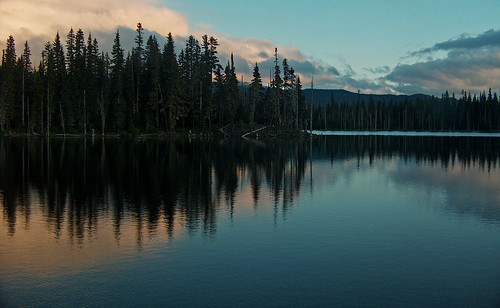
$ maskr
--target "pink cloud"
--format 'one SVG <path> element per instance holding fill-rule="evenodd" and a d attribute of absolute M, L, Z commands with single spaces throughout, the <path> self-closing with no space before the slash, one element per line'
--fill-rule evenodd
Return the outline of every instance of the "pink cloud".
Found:
<path fill-rule="evenodd" d="M 147 0 L 110 0 L 106 1 L 96 0 L 76 1 L 54 0 L 38 0 L 35 5 L 32 0 L 20 0 L 12 1 L 0 0 L 0 36 L 6 38 L 12 34 L 18 42 L 41 36 L 47 40 L 53 39 L 56 32 L 66 33 L 71 28 L 82 28 L 85 32 L 92 31 L 110 32 L 115 31 L 117 27 L 122 26 L 134 28 L 137 22 L 142 22 L 146 24 L 148 29 L 153 29 L 161 34 L 171 32 L 181 36 L 190 33 L 186 18 L 179 13 L 165 7 L 156 6 L 157 1 Z"/>

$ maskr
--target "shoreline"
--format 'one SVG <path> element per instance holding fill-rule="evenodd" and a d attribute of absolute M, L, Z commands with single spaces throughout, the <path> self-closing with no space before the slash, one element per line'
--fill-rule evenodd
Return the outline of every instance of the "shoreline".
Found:
<path fill-rule="evenodd" d="M 109 133 L 104 135 L 99 133 L 91 134 L 65 134 L 57 133 L 48 135 L 36 133 L 31 134 L 14 132 L 4 133 L 0 134 L 0 137 L 26 137 L 49 138 L 130 138 L 138 139 L 155 138 L 174 138 L 178 137 L 199 138 L 241 138 L 245 139 L 264 138 L 283 138 L 313 136 L 396 136 L 419 137 L 500 137 L 500 131 L 413 131 L 383 130 L 365 130 L 361 131 L 355 130 L 312 130 L 312 135 L 310 130 L 280 129 L 270 126 L 254 126 L 244 129 L 240 127 L 235 127 L 229 133 L 224 131 L 224 127 L 209 131 L 198 131 L 192 132 L 191 130 L 185 131 L 137 134 L 129 134 Z"/>

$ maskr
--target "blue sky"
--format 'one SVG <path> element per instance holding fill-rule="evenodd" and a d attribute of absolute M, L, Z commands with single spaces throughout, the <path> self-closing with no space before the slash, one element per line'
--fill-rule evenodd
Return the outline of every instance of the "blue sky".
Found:
<path fill-rule="evenodd" d="M 500 0 L 464 1 L 460 0 L 410 1 L 377 0 L 369 1 L 314 1 L 274 0 L 234 1 L 224 0 L 212 1 L 190 0 L 89 0 L 85 1 L 43 0 L 34 9 L 30 0 L 0 0 L 0 35 L 5 38 L 12 33 L 18 42 L 28 39 L 31 46 L 53 38 L 56 31 L 66 34 L 70 26 L 97 33 L 102 49 L 109 48 L 111 34 L 119 27 L 134 29 L 137 21 L 141 21 L 146 29 L 160 36 L 172 32 L 180 49 L 189 33 L 199 38 L 206 33 L 219 39 L 221 60 L 225 62 L 231 52 L 235 55 L 236 67 L 243 79 L 249 80 L 253 63 L 258 62 L 264 77 L 270 68 L 274 47 L 278 47 L 280 58 L 286 57 L 302 78 L 304 84 L 308 83 L 314 70 L 316 86 L 322 88 L 340 88 L 367 93 L 423 93 L 439 95 L 446 90 L 459 94 L 461 90 L 483 91 L 490 87 L 495 91 L 500 90 Z M 21 14 L 20 18 L 11 17 Z"/>

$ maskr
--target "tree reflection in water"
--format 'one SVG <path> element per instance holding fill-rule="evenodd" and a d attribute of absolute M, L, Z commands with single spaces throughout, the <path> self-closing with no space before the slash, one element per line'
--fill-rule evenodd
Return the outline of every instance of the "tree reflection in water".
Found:
<path fill-rule="evenodd" d="M 397 157 L 408 163 L 425 163 L 442 167 L 478 168 L 485 173 L 497 168 L 500 152 L 499 141 L 494 138 L 406 137 L 382 136 L 334 136 L 313 138 L 311 144 L 308 140 L 273 140 L 257 143 L 240 140 L 134 139 L 92 139 L 0 138 L 0 200 L 8 234 L 13 235 L 20 226 L 28 227 L 33 207 L 39 207 L 47 228 L 57 239 L 64 231 L 81 246 L 86 237 L 96 233 L 106 216 L 112 218 L 115 239 L 119 242 L 124 220 L 132 220 L 137 229 L 137 245 L 141 247 L 144 236 L 153 236 L 161 223 L 165 224 L 169 239 L 174 236 L 174 225 L 179 219 L 189 233 L 200 231 L 212 237 L 217 231 L 217 216 L 221 208 L 232 216 L 238 209 L 237 200 L 238 190 L 249 184 L 254 208 L 259 207 L 263 185 L 270 194 L 273 201 L 275 220 L 280 210 L 284 216 L 293 204 L 305 179 L 310 160 L 325 159 L 368 159 L 370 164 L 379 159 Z"/>

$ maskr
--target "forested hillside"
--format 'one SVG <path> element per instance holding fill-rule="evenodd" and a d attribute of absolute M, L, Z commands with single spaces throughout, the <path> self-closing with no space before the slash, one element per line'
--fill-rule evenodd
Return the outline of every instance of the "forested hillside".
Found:
<path fill-rule="evenodd" d="M 276 48 L 272 79 L 268 88 L 263 86 L 258 64 L 254 65 L 253 78 L 247 87 L 240 87 L 232 54 L 228 63 L 219 63 L 217 48 L 219 44 L 216 38 L 204 35 L 199 42 L 193 35 L 182 43 L 183 49 L 176 55 L 173 36 L 169 34 L 164 45 L 160 46 L 155 36 L 144 37 L 141 23 L 136 28 L 135 46 L 126 52 L 120 44 L 120 32 L 116 31 L 113 47 L 110 54 L 100 51 L 98 40 L 80 30 L 70 29 L 64 39 L 57 33 L 54 40 L 46 43 L 39 63 L 32 63 L 29 42 L 22 43 L 22 52 L 17 53 L 15 39 L 10 35 L 3 51 L 0 72 L 0 133 L 57 134 L 88 134 L 92 132 L 106 134 L 170 133 L 179 130 L 209 131 L 231 124 L 255 125 L 260 124 L 289 129 L 305 129 L 310 127 L 310 107 L 315 95 L 304 95 L 299 74 L 289 65 L 286 56 L 279 62 Z M 328 102 L 320 104 L 313 104 L 313 129 L 381 130 L 500 130 L 498 94 L 488 91 L 477 96 L 463 91 L 459 100 L 445 92 L 441 97 L 420 95 L 412 97 L 371 96 L 346 92 L 340 101 L 332 94 Z"/>
<path fill-rule="evenodd" d="M 484 91 L 478 95 L 463 91 L 460 98 L 456 98 L 454 93 L 450 96 L 447 90 L 439 97 L 425 95 L 399 96 L 391 95 L 363 95 L 344 91 L 320 90 L 314 90 L 314 95 L 306 92 L 306 98 L 316 100 L 317 92 L 323 93 L 323 100 L 315 104 L 313 115 L 313 128 L 324 130 L 392 130 L 415 131 L 496 131 L 500 130 L 500 106 L 497 94 L 489 89 L 488 94 Z M 325 102 L 325 93 L 330 95 L 329 101 Z"/>

